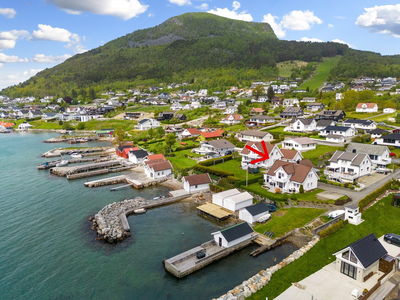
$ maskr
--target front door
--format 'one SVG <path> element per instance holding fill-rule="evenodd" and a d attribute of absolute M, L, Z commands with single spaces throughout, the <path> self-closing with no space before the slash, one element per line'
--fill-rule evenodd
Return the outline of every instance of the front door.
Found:
<path fill-rule="evenodd" d="M 219 237 L 219 243 L 218 243 L 221 248 L 222 246 L 222 239 L 223 238 Z"/>

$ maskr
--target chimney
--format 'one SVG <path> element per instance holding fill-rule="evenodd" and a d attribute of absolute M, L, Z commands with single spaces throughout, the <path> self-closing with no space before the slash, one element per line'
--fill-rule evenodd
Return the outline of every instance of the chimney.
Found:
<path fill-rule="evenodd" d="M 354 149 L 353 148 L 352 153 L 356 153 L 356 149 Z"/>

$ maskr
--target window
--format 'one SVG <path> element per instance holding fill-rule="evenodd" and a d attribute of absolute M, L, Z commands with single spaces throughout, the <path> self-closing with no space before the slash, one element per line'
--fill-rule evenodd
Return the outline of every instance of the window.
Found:
<path fill-rule="evenodd" d="M 354 279 L 356 279 L 357 272 L 357 268 L 342 261 L 341 264 L 341 273 L 342 273 Z"/>

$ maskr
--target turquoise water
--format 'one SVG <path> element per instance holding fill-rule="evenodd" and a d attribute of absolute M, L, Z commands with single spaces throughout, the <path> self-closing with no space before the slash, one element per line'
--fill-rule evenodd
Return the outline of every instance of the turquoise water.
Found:
<path fill-rule="evenodd" d="M 36 169 L 37 165 L 48 160 L 39 156 L 52 148 L 71 146 L 67 144 L 46 144 L 41 142 L 57 135 L 50 133 L 13 133 L 0 135 L 0 299 L 208 299 L 219 296 L 259 271 L 281 260 L 296 248 L 289 243 L 252 259 L 249 254 L 253 248 L 249 247 L 180 280 L 175 278 L 165 271 L 161 261 L 212 239 L 211 233 L 228 224 L 216 222 L 197 214 L 194 203 L 186 201 L 150 210 L 146 214 L 128 217 L 133 236 L 119 245 L 109 245 L 96 241 L 88 219 L 107 204 L 129 198 L 140 196 L 150 199 L 156 196 L 169 194 L 165 186 L 138 190 L 127 188 L 110 193 L 110 186 L 91 189 L 83 186 L 86 179 L 70 181 Z M 107 143 L 90 143 L 89 146 L 103 146 Z M 92 180 L 109 176 L 92 177 Z"/>

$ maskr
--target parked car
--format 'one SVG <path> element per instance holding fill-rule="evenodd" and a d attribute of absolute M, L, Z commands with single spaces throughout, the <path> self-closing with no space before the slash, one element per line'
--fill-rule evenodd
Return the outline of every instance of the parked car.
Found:
<path fill-rule="evenodd" d="M 400 246 L 400 236 L 395 234 L 389 233 L 387 234 L 385 234 L 384 239 L 387 243 L 396 245 Z"/>
<path fill-rule="evenodd" d="M 225 152 L 225 156 L 228 155 L 232 155 L 233 153 L 233 151 L 229 150 Z"/>
<path fill-rule="evenodd" d="M 333 219 L 339 216 L 340 215 L 345 213 L 345 211 L 343 210 L 335 210 L 337 211 L 333 211 L 329 213 L 328 212 L 328 217 Z"/>

